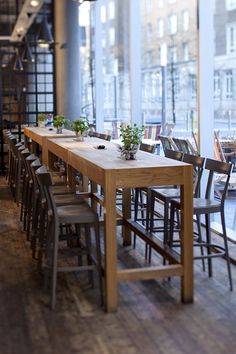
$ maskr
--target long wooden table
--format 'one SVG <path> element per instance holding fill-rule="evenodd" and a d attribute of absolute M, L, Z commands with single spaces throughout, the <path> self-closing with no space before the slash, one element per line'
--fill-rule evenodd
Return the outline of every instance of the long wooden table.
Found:
<path fill-rule="evenodd" d="M 32 152 L 36 154 L 37 154 L 37 144 L 41 146 L 42 150 L 42 160 L 44 164 L 48 164 L 48 153 L 47 142 L 49 138 L 56 138 L 71 137 L 75 137 L 75 133 L 73 131 L 64 129 L 63 130 L 62 134 L 57 134 L 56 132 L 56 128 L 48 127 L 25 127 L 24 129 L 25 141 L 25 145 L 28 146 L 29 139 L 33 140 L 32 141 Z"/>
<path fill-rule="evenodd" d="M 116 311 L 118 302 L 118 283 L 122 281 L 139 280 L 176 276 L 181 277 L 181 298 L 184 303 L 193 302 L 193 217 L 192 194 L 192 166 L 184 163 L 139 151 L 136 160 L 126 161 L 121 158 L 117 148 L 114 144 L 100 140 L 100 144 L 106 145 L 106 149 L 102 150 L 95 149 L 98 142 L 88 137 L 84 142 L 76 142 L 72 139 L 49 139 L 47 146 L 49 155 L 48 162 L 55 155 L 62 159 L 70 166 L 103 187 L 105 214 L 104 220 L 105 240 L 105 273 L 106 295 L 106 308 L 108 312 Z M 160 241 L 156 241 L 139 225 L 130 219 L 130 204 L 129 189 L 137 187 L 147 187 L 157 185 L 174 185 L 181 185 L 181 258 L 176 257 L 172 251 Z M 117 268 L 117 253 L 116 192 L 117 188 L 122 188 L 124 197 L 123 202 L 125 212 L 123 213 L 124 237 L 129 237 L 128 228 L 133 231 L 145 240 L 169 261 L 167 265 L 122 270 Z"/>

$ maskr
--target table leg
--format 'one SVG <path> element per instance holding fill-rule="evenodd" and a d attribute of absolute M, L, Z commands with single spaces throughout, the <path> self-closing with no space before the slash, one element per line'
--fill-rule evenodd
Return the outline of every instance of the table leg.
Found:
<path fill-rule="evenodd" d="M 53 171 L 54 169 L 54 162 L 56 161 L 56 157 L 52 152 L 48 151 L 48 164 L 49 170 Z"/>
<path fill-rule="evenodd" d="M 106 300 L 106 312 L 115 312 L 117 309 L 118 296 L 117 271 L 117 239 L 116 216 L 116 192 L 115 179 L 113 175 L 110 171 L 107 171 L 105 179 L 104 192 L 105 193 L 104 198 L 105 213 L 104 218 L 105 247 L 105 268 Z"/>
<path fill-rule="evenodd" d="M 38 151 L 38 147 L 36 142 L 32 140 L 32 153 L 36 155 L 37 157 Z"/>
<path fill-rule="evenodd" d="M 193 301 L 193 201 L 192 194 L 193 196 L 192 187 L 192 166 L 190 165 L 185 167 L 184 183 L 181 187 L 181 262 L 183 266 L 184 275 L 181 279 L 181 294 L 182 302 L 187 303 Z"/>
<path fill-rule="evenodd" d="M 71 189 L 74 191 L 76 190 L 75 172 L 75 170 L 69 165 L 67 165 L 67 182 Z"/>
<path fill-rule="evenodd" d="M 26 148 L 29 148 L 29 137 L 25 135 L 24 136 L 24 144 Z"/>
<path fill-rule="evenodd" d="M 123 217 L 126 219 L 130 219 L 131 217 L 131 190 L 129 189 L 123 189 L 122 194 L 122 205 Z M 130 245 L 131 243 L 131 231 L 127 226 L 123 225 L 122 228 L 123 245 L 126 246 Z"/>

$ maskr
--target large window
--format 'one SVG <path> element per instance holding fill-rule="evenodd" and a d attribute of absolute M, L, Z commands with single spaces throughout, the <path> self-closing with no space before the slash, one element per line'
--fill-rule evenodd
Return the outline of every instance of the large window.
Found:
<path fill-rule="evenodd" d="M 158 1 L 158 6 L 153 8 L 151 16 L 148 10 L 146 0 L 141 0 L 142 4 L 141 25 L 142 23 L 142 108 L 143 122 L 146 126 L 169 123 L 175 125 L 173 133 L 176 135 L 191 135 L 192 128 L 197 128 L 197 75 L 196 77 L 197 20 L 196 16 L 197 4 L 197 0 L 167 1 Z M 146 40 L 146 32 L 147 24 L 151 24 L 153 29 L 151 41 Z M 153 28 L 157 28 L 156 33 Z"/>
<path fill-rule="evenodd" d="M 236 115 L 235 92 L 235 79 L 236 71 L 235 67 L 236 57 L 236 11 L 230 11 L 236 9 L 236 1 L 230 0 L 225 1 L 226 6 L 222 6 L 222 0 L 214 0 L 215 5 L 214 7 L 215 11 L 214 22 L 215 51 L 214 64 L 214 125 L 216 130 L 220 130 L 220 134 L 223 136 L 229 136 L 232 134 L 232 130 L 236 128 Z"/>
<path fill-rule="evenodd" d="M 191 129 L 197 126 L 197 82 L 196 61 L 197 39 L 197 0 L 183 0 L 174 2 L 146 0 L 137 0 L 140 4 L 140 18 L 136 17 L 135 21 L 139 22 L 141 27 L 141 36 L 137 35 L 136 39 L 141 45 L 141 86 L 137 89 L 141 90 L 141 115 L 134 118 L 147 125 L 171 123 L 175 126 L 174 131 L 176 135 L 191 135 Z M 117 128 L 121 122 L 131 122 L 131 86 L 133 91 L 137 88 L 133 86 L 133 72 L 131 77 L 130 70 L 131 64 L 130 25 L 130 1 L 124 0 L 100 0 L 100 14 L 97 18 L 100 22 L 99 38 L 102 58 L 101 80 L 102 84 L 102 92 L 98 93 L 103 106 L 104 129 L 117 137 Z M 84 25 L 86 41 L 81 51 L 82 58 L 81 67 L 83 71 L 81 92 L 82 98 L 82 111 L 93 120 L 96 116 L 96 111 L 94 106 L 95 88 L 97 84 L 95 79 L 96 59 L 94 36 L 96 29 Z M 94 20 L 94 16 L 91 12 L 88 17 L 89 21 Z M 94 2 L 90 8 L 94 8 L 99 2 Z M 85 1 L 79 8 L 84 8 Z M 82 15 L 83 20 L 87 17 Z"/>

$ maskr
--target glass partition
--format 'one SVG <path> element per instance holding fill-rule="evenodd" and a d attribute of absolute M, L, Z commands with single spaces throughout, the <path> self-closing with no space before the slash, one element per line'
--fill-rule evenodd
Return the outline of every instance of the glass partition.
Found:
<path fill-rule="evenodd" d="M 79 8 L 79 14 L 80 36 L 80 64 L 81 70 L 80 83 L 81 91 L 80 95 L 81 99 L 81 115 L 88 117 L 90 122 L 93 123 L 95 118 L 94 97 L 95 92 L 94 85 L 94 60 L 93 39 L 94 27 L 92 26 L 94 23 L 93 19 L 94 17 L 94 12 L 92 12 L 90 3 L 84 2 Z"/>
<path fill-rule="evenodd" d="M 102 92 L 97 93 L 102 100 L 103 112 L 104 131 L 116 138 L 119 136 L 118 129 L 121 122 L 130 122 L 130 88 L 129 65 L 129 1 L 123 0 L 100 0 L 100 14 L 99 18 L 101 29 L 101 38 L 99 39 L 102 50 Z M 80 31 L 81 35 L 80 42 L 81 74 L 81 113 L 85 115 L 93 122 L 96 116 L 95 97 L 96 93 L 95 88 L 96 83 L 95 78 L 96 61 L 95 44 L 95 4 L 91 5 L 85 2 L 80 7 Z"/>
<path fill-rule="evenodd" d="M 235 81 L 236 69 L 235 65 L 236 57 L 236 3 L 233 1 L 228 1 L 214 0 L 214 20 L 215 42 L 214 73 L 214 125 L 216 130 L 220 132 L 220 136 L 227 138 L 234 137 L 236 125 L 236 114 L 235 91 Z"/>
<path fill-rule="evenodd" d="M 196 62 L 197 58 L 197 0 L 167 1 L 155 1 L 141 0 L 142 56 L 142 112 L 143 124 L 148 127 L 147 131 L 151 132 L 146 134 L 150 138 L 158 137 L 160 130 L 156 128 L 162 126 L 162 132 L 168 135 L 172 129 L 172 134 L 179 136 L 191 136 L 192 131 L 196 129 L 197 125 L 197 83 L 196 76 L 197 66 Z"/>
<path fill-rule="evenodd" d="M 113 138 L 118 138 L 119 133 L 118 133 L 121 122 L 130 122 L 130 87 L 129 64 L 129 1 L 125 0 L 101 0 L 101 14 L 102 34 L 101 43 L 102 47 L 103 63 L 102 71 L 103 75 L 103 97 L 104 125 L 104 131 L 113 136 Z"/>

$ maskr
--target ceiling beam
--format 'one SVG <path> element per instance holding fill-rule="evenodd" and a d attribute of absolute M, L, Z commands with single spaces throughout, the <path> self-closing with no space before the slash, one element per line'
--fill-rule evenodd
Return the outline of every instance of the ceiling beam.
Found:
<path fill-rule="evenodd" d="M 21 42 L 24 38 L 27 32 L 31 26 L 35 19 L 35 18 L 42 7 L 44 1 L 42 0 L 25 0 L 25 1 L 20 12 L 18 16 L 14 27 L 11 36 L 7 39 L 11 42 Z M 0 36 L 0 40 L 6 40 L 6 36 Z"/>

